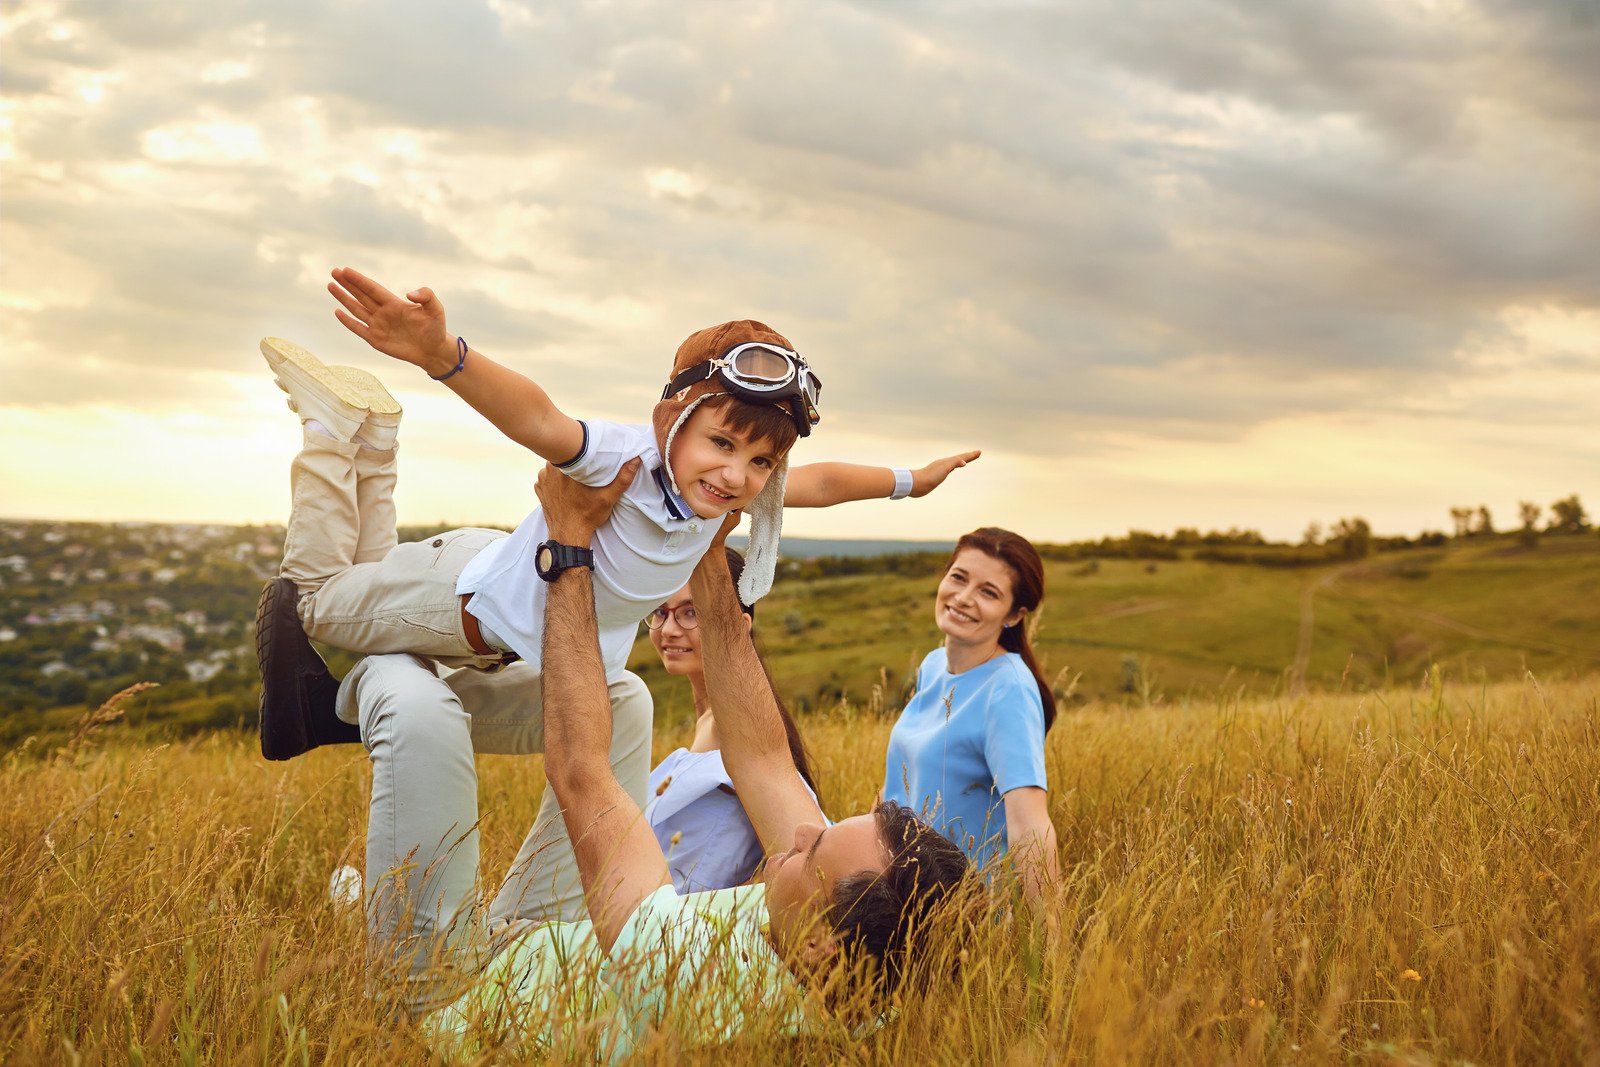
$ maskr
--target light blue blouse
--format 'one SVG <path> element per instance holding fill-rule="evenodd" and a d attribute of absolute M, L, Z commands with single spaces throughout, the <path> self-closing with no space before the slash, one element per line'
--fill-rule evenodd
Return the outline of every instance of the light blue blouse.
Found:
<path fill-rule="evenodd" d="M 703 892 L 741 885 L 748 881 L 764 854 L 761 843 L 738 798 L 718 750 L 696 753 L 680 747 L 665 758 L 650 774 L 650 798 L 644 812 L 666 858 L 673 883 L 679 894 Z M 816 793 L 807 785 L 807 790 L 815 801 Z M 832 825 L 824 814 L 823 824 Z"/>
<path fill-rule="evenodd" d="M 1003 795 L 1013 789 L 1030 786 L 1048 787 L 1044 759 L 1044 713 L 1037 682 L 1018 654 L 1006 653 L 960 674 L 950 674 L 942 646 L 929 653 L 919 668 L 916 692 L 892 728 L 887 752 L 884 797 L 911 807 L 965 851 L 974 865 L 981 868 L 1007 850 Z"/>
<path fill-rule="evenodd" d="M 760 842 L 733 789 L 719 750 L 695 753 L 680 747 L 665 758 L 650 774 L 650 799 L 644 812 L 665 855 L 675 888 L 680 894 L 727 888 L 746 882 L 764 854 Z"/>

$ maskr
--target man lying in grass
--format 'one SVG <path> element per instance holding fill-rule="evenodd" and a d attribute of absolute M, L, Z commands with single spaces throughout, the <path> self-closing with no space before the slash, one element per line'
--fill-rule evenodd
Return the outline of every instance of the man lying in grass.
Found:
<path fill-rule="evenodd" d="M 733 514 L 693 574 L 691 587 L 704 637 L 707 686 L 719 717 L 724 763 L 767 852 L 763 880 L 756 884 L 680 897 L 674 890 L 663 852 L 642 812 L 613 774 L 611 710 L 595 626 L 591 574 L 579 565 L 551 575 L 544 631 L 544 742 L 547 777 L 559 800 L 578 865 L 590 920 L 542 925 L 509 942 L 456 1001 L 427 1020 L 444 1042 L 529 1041 L 570 1049 L 576 1043 L 613 1056 L 630 1051 L 653 1034 L 682 1047 L 720 1043 L 749 1035 L 753 1023 L 804 1031 L 827 1017 L 820 983 L 841 961 L 860 965 L 882 993 L 893 987 L 909 962 L 919 923 L 964 877 L 968 865 L 961 851 L 896 803 L 829 825 L 796 769 L 775 699 L 748 635 L 721 544 L 739 518 Z M 609 488 L 587 488 L 546 467 L 536 486 L 555 542 L 585 548 L 630 477 L 628 469 Z"/>

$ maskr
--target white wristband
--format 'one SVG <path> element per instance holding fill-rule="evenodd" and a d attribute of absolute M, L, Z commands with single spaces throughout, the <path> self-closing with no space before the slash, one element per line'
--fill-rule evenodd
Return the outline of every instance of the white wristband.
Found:
<path fill-rule="evenodd" d="M 913 486 L 913 479 L 912 472 L 907 469 L 892 469 L 894 480 L 894 488 L 888 499 L 895 500 L 904 499 L 911 493 Z"/>

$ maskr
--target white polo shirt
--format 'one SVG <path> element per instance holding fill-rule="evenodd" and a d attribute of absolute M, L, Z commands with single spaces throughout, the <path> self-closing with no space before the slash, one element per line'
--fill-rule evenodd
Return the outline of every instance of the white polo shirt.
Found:
<path fill-rule="evenodd" d="M 719 528 L 722 520 L 701 518 L 672 490 L 651 427 L 584 420 L 584 446 L 578 455 L 558 468 L 574 479 L 592 487 L 610 484 L 626 461 L 639 456 L 641 468 L 608 519 L 595 533 L 592 545 L 595 554 L 594 597 L 601 655 L 609 677 L 624 669 L 640 621 L 685 584 Z M 509 535 L 486 546 L 466 565 L 457 581 L 457 593 L 473 594 L 467 609 L 533 667 L 540 670 L 547 585 L 536 573 L 534 559 L 537 545 L 550 537 L 542 509 L 536 509 Z"/>

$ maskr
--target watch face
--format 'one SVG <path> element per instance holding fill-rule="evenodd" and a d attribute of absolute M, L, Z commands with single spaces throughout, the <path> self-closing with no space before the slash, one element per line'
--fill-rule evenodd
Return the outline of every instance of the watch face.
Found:
<path fill-rule="evenodd" d="M 536 555 L 536 570 L 541 573 L 548 573 L 554 565 L 555 552 L 549 544 L 543 544 L 538 547 Z"/>

